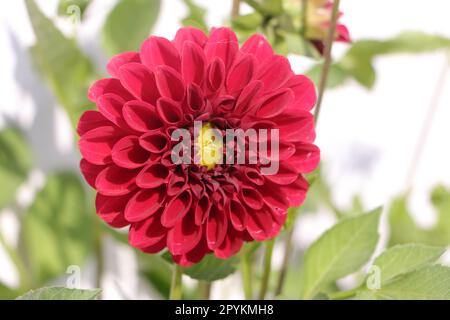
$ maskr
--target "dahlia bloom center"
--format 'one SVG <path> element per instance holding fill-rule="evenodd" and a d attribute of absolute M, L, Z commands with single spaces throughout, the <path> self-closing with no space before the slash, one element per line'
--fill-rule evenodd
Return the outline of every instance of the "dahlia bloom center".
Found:
<path fill-rule="evenodd" d="M 207 123 L 202 126 L 199 134 L 197 144 L 199 151 L 198 155 L 200 164 L 210 170 L 214 168 L 216 164 L 221 163 L 222 159 L 223 149 L 223 143 L 222 141 L 215 132 L 212 123 Z"/>

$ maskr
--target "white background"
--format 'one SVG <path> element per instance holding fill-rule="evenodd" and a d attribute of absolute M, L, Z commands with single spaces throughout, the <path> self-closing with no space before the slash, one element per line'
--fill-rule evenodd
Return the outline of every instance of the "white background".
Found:
<path fill-rule="evenodd" d="M 411 187 L 411 207 L 418 222 L 430 227 L 435 220 L 435 214 L 428 200 L 429 190 L 438 183 L 450 184 L 450 155 L 448 139 L 450 135 L 450 80 L 448 76 L 448 57 L 443 51 L 421 55 L 398 55 L 382 57 L 376 60 L 377 80 L 373 90 L 369 91 L 354 83 L 326 93 L 319 126 L 317 143 L 321 148 L 327 179 L 333 188 L 333 196 L 340 206 L 348 206 L 354 194 L 359 193 L 368 209 L 388 203 L 392 197 Z M 25 129 L 32 145 L 36 160 L 36 169 L 29 181 L 19 192 L 18 197 L 22 203 L 31 201 L 35 190 L 42 184 L 45 171 L 62 168 L 77 168 L 78 157 L 67 118 L 33 70 L 27 55 L 27 48 L 35 42 L 23 1 L 4 1 L 0 14 L 0 126 L 8 120 L 18 123 Z M 342 20 L 348 27 L 354 40 L 370 38 L 385 39 L 406 30 L 428 32 L 450 37 L 450 0 L 377 0 L 342 0 L 341 9 L 345 14 Z M 136 263 L 133 250 L 125 246 L 119 246 L 109 241 L 107 245 L 106 274 L 103 280 L 105 298 L 149 298 L 155 295 L 136 278 Z M 101 64 L 106 64 L 100 50 L 99 30 L 109 10 L 116 1 L 95 1 L 87 13 L 85 22 L 76 31 L 84 51 Z M 440 76 L 444 71 L 446 80 L 428 139 L 411 185 L 407 185 L 407 173 L 418 137 Z M 317 215 L 305 217 L 298 222 L 295 246 L 304 248 L 334 222 L 334 217 L 324 210 Z M 172 38 L 179 26 L 179 22 L 187 13 L 180 0 L 164 0 L 160 17 L 153 33 Z M 208 20 L 211 26 L 222 26 L 230 12 L 231 0 L 196 0 L 209 11 Z M 238 275 L 214 285 L 213 298 L 242 298 Z M 11 213 L 6 210 L 0 217 L 0 229 L 11 243 L 17 241 L 17 223 Z M 17 275 L 5 254 L 0 248 L 0 280 L 12 286 L 17 285 Z M 294 70 L 301 73 L 313 63 L 308 58 L 290 57 Z M 83 287 L 92 287 L 93 262 L 82 268 Z M 57 0 L 38 1 L 49 16 L 55 17 Z M 73 32 L 72 26 L 62 19 L 54 19 L 67 35 Z M 282 251 L 276 247 L 273 264 L 279 265 Z M 334 54 L 338 56 L 345 51 L 346 45 L 336 45 Z M 382 232 L 385 240 L 387 231 L 384 224 Z M 342 284 L 352 283 L 350 278 Z"/>

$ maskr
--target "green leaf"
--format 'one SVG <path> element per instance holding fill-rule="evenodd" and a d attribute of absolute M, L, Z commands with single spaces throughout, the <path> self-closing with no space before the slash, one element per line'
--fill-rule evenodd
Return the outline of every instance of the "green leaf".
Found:
<path fill-rule="evenodd" d="M 1 283 L 0 284 L 0 300 L 7 300 L 14 299 L 19 293 L 15 290 Z"/>
<path fill-rule="evenodd" d="M 246 15 L 242 15 L 237 17 L 232 20 L 232 24 L 234 28 L 237 28 L 245 30 L 251 30 L 253 31 L 257 29 L 261 24 L 263 20 L 263 18 L 258 12 L 254 12 Z"/>
<path fill-rule="evenodd" d="M 14 128 L 8 128 L 0 131 L 0 180 L 2 183 L 0 193 L 0 209 L 6 206 L 12 202 L 16 193 L 18 187 L 25 181 L 32 166 L 32 155 L 25 139 L 19 130 Z"/>
<path fill-rule="evenodd" d="M 40 285 L 53 278 L 59 276 L 65 272 L 69 266 L 74 265 L 82 266 L 92 246 L 92 238 L 93 226 L 84 188 L 78 177 L 70 173 L 59 173 L 47 177 L 47 182 L 44 188 L 38 193 L 34 202 L 25 214 L 21 231 L 21 240 L 30 268 L 31 278 L 35 281 L 35 285 Z"/>
<path fill-rule="evenodd" d="M 283 13 L 283 7 L 282 0 L 244 0 L 246 3 L 252 7 L 257 11 L 265 15 L 274 16 L 275 16 L 279 15 Z"/>
<path fill-rule="evenodd" d="M 101 289 L 89 290 L 71 289 L 59 287 L 52 287 L 48 288 L 42 288 L 35 290 L 33 290 L 17 298 L 16 300 L 97 300 L 101 293 Z"/>
<path fill-rule="evenodd" d="M 375 291 L 371 291 L 373 296 L 378 299 L 418 300 L 446 300 L 450 299 L 450 268 L 439 265 L 430 265 L 404 275 Z"/>
<path fill-rule="evenodd" d="M 373 265 L 379 267 L 381 278 L 381 286 L 385 285 L 398 276 L 420 268 L 427 264 L 434 262 L 445 252 L 445 248 L 429 246 L 417 244 L 406 244 L 404 245 L 398 245 L 388 249 L 376 258 Z"/>
<path fill-rule="evenodd" d="M 33 62 L 42 77 L 47 83 L 59 102 L 63 105 L 68 113 L 73 125 L 75 126 L 82 112 L 88 109 L 90 103 L 87 97 L 87 91 L 90 84 L 96 76 L 94 69 L 90 61 L 81 51 L 73 40 L 67 38 L 58 30 L 50 19 L 45 16 L 36 4 L 34 0 L 26 0 L 26 5 L 32 26 L 37 40 L 35 45 L 31 49 L 31 54 Z"/>
<path fill-rule="evenodd" d="M 206 15 L 206 10 L 198 5 L 192 0 L 183 0 L 184 4 L 186 5 L 188 10 L 188 14 L 182 21 L 183 26 L 192 26 L 200 29 L 204 31 L 204 32 L 208 32 L 209 27 L 208 26 L 205 19 Z"/>
<path fill-rule="evenodd" d="M 107 54 L 111 56 L 126 51 L 138 51 L 142 42 L 148 37 L 156 22 L 160 11 L 160 0 L 120 0 L 108 17 L 103 28 L 103 44 Z"/>
<path fill-rule="evenodd" d="M 367 214 L 356 217 L 343 220 L 323 234 L 307 251 L 304 258 L 304 267 L 302 271 L 302 278 L 303 282 L 302 291 L 302 297 L 306 299 L 311 299 L 325 287 L 331 283 L 347 275 L 356 271 L 369 259 L 373 252 L 378 241 L 378 227 L 379 219 L 382 209 L 380 208 Z"/>

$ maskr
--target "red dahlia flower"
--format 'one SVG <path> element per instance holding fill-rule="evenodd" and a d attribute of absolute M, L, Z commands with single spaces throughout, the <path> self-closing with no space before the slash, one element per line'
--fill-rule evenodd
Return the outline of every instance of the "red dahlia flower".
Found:
<path fill-rule="evenodd" d="M 227 258 L 237 253 L 245 241 L 262 241 L 276 236 L 285 222 L 288 207 L 301 205 L 309 185 L 302 174 L 314 170 L 319 162 L 319 149 L 313 144 L 315 133 L 313 117 L 310 112 L 316 101 L 315 89 L 311 81 L 304 76 L 294 74 L 287 59 L 273 53 L 272 48 L 262 36 L 254 35 L 240 48 L 233 30 L 225 28 L 214 29 L 209 37 L 195 28 L 181 28 L 173 41 L 153 36 L 144 42 L 139 52 L 128 52 L 113 57 L 106 68 L 112 77 L 97 82 L 89 89 L 89 98 L 98 106 L 98 111 L 86 111 L 79 121 L 78 132 L 81 137 L 79 145 L 82 155 L 81 170 L 88 183 L 97 191 L 96 206 L 98 215 L 111 226 L 119 228 L 129 226 L 129 241 L 131 245 L 147 253 L 156 253 L 167 248 L 176 263 L 186 266 L 199 262 L 206 254 L 213 253 L 219 258 Z M 171 159 L 171 151 L 175 144 L 170 133 L 179 128 L 191 130 L 196 120 L 206 122 L 205 128 L 215 128 L 220 131 L 232 128 L 248 129 L 253 128 L 279 129 L 279 169 L 276 175 L 262 175 L 262 163 L 233 165 L 216 163 L 174 164 Z"/>

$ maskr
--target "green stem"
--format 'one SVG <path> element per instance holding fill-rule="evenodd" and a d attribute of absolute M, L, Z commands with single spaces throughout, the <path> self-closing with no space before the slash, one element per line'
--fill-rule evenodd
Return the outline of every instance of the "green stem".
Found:
<path fill-rule="evenodd" d="M 241 269 L 243 285 L 245 298 L 246 300 L 250 300 L 253 299 L 253 293 L 251 277 L 251 257 L 250 253 L 245 249 L 247 248 L 243 248 L 241 256 Z"/>
<path fill-rule="evenodd" d="M 333 300 L 344 300 L 349 298 L 354 297 L 361 288 L 359 287 L 353 289 L 345 291 L 337 292 L 329 294 L 329 298 Z"/>
<path fill-rule="evenodd" d="M 279 296 L 282 292 L 286 275 L 287 273 L 287 269 L 289 265 L 290 256 L 292 248 L 292 241 L 294 230 L 294 226 L 293 224 L 286 235 L 285 242 L 285 250 L 283 258 L 282 264 L 279 275 L 275 292 L 275 296 Z"/>
<path fill-rule="evenodd" d="M 199 294 L 199 298 L 203 300 L 210 300 L 211 290 L 212 284 L 211 282 L 203 281 L 199 281 L 198 288 Z"/>
<path fill-rule="evenodd" d="M 170 292 L 170 300 L 181 300 L 182 298 L 182 276 L 183 272 L 181 267 L 179 265 L 175 264 L 172 276 L 172 280 Z"/>
<path fill-rule="evenodd" d="M 260 300 L 264 300 L 267 292 L 270 277 L 271 269 L 271 264 L 274 245 L 274 239 L 267 241 L 266 246 L 266 248 L 264 260 L 264 266 L 262 278 L 260 291 L 259 298 Z"/>
<path fill-rule="evenodd" d="M 332 60 L 331 53 L 336 31 L 337 22 L 339 15 L 339 10 L 340 0 L 334 0 L 333 5 L 332 13 L 332 17 L 330 22 L 330 26 L 325 44 L 324 62 L 322 70 L 321 77 L 319 82 L 318 95 L 318 101 L 314 113 L 315 121 L 317 125 L 320 112 L 327 83 L 329 71 L 331 64 Z"/>
<path fill-rule="evenodd" d="M 240 0 L 232 0 L 231 18 L 232 19 L 234 19 L 238 17 L 240 13 Z"/>

